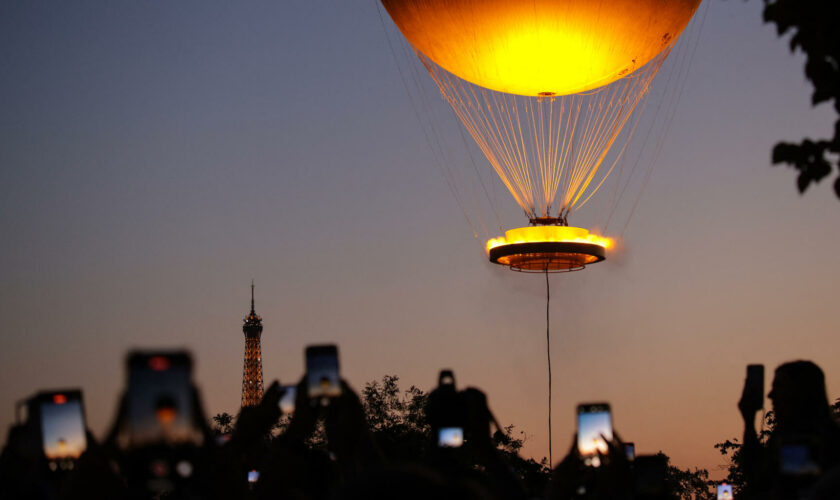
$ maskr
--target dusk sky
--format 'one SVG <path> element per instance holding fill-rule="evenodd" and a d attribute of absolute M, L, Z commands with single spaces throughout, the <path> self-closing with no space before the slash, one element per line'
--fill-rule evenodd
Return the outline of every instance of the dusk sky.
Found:
<path fill-rule="evenodd" d="M 125 381 L 124 358 L 130 348 L 187 348 L 195 355 L 195 373 L 208 416 L 239 408 L 244 344 L 241 319 L 248 313 L 251 278 L 256 283 L 256 310 L 263 318 L 263 366 L 266 382 L 295 383 L 303 374 L 303 349 L 310 343 L 337 342 L 343 375 L 356 390 L 388 373 L 400 376 L 400 386 L 433 389 L 440 368 L 453 368 L 458 385 L 483 388 L 497 419 L 527 433 L 524 455 L 546 457 L 545 279 L 490 265 L 437 169 L 411 107 L 374 1 L 31 2 L 0 2 L 0 428 L 13 423 L 15 402 L 43 389 L 82 387 L 89 427 L 100 438 L 112 420 Z M 724 460 L 712 445 L 743 433 L 737 407 L 747 363 L 766 364 L 766 393 L 775 367 L 786 360 L 812 359 L 826 372 L 830 400 L 840 397 L 840 312 L 840 204 L 827 181 L 799 196 L 793 170 L 769 165 L 774 142 L 830 135 L 834 117 L 827 105 L 812 109 L 802 54 L 790 55 L 786 41 L 761 21 L 762 1 L 707 0 L 699 11 L 708 10 L 678 108 L 647 188 L 624 236 L 622 252 L 582 272 L 551 276 L 554 460 L 562 459 L 575 431 L 574 409 L 579 402 L 606 401 L 612 405 L 615 430 L 641 454 L 665 451 L 679 467 L 706 467 L 717 477 Z M 505 220 L 524 225 L 520 210 L 505 201 Z"/>

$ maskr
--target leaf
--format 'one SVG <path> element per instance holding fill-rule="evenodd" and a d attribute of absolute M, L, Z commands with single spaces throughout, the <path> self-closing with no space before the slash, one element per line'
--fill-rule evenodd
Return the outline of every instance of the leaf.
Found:
<path fill-rule="evenodd" d="M 777 33 L 780 37 L 792 30 L 792 35 L 789 41 L 789 49 L 793 52 L 800 48 L 806 55 L 805 75 L 814 88 L 811 97 L 813 107 L 824 102 L 834 101 L 834 110 L 840 114 L 840 30 L 836 30 L 836 22 L 840 15 L 840 1 L 764 0 L 765 7 L 762 14 L 764 22 L 775 24 Z M 771 157 L 773 165 L 785 163 L 800 172 L 796 180 L 798 190 L 801 194 L 812 184 L 820 181 L 832 173 L 832 164 L 827 155 L 840 153 L 840 119 L 835 123 L 833 139 L 813 141 L 807 138 L 798 144 L 780 142 L 774 146 Z M 840 199 L 840 178 L 834 184 L 834 189 Z"/>

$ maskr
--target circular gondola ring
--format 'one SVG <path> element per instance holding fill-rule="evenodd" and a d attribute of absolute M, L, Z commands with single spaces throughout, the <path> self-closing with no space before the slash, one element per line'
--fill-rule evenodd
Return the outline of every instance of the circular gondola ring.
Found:
<path fill-rule="evenodd" d="M 523 272 L 541 273 L 548 272 L 570 272 L 584 269 L 587 265 L 603 261 L 607 253 L 603 246 L 591 243 L 546 241 L 542 242 L 515 243 L 496 246 L 489 251 L 489 260 L 494 263 L 507 266 L 512 270 Z"/>

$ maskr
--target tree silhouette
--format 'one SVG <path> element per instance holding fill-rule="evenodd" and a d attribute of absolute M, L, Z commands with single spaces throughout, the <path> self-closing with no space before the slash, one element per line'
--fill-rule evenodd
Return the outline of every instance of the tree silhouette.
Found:
<path fill-rule="evenodd" d="M 835 28 L 840 15 L 840 2 L 820 0 L 766 0 L 763 15 L 765 23 L 775 23 L 779 37 L 791 30 L 790 49 L 794 53 L 798 48 L 806 54 L 805 76 L 813 84 L 812 106 L 833 100 L 835 111 L 840 115 L 840 31 Z M 834 134 L 831 139 L 805 139 L 799 143 L 780 142 L 775 145 L 772 154 L 772 163 L 777 164 L 784 163 L 799 171 L 797 186 L 801 194 L 811 185 L 831 174 L 833 161 L 840 170 L 840 118 L 835 123 Z M 834 182 L 835 193 L 840 197 L 840 174 Z"/>
<path fill-rule="evenodd" d="M 398 386 L 399 377 L 394 375 L 384 375 L 382 380 L 367 383 L 362 393 L 362 401 L 369 428 L 381 450 L 390 460 L 401 461 L 423 460 L 428 456 L 431 439 L 431 429 L 426 417 L 426 405 L 429 395 L 415 386 L 403 391 Z M 520 457 L 518 453 L 526 439 L 524 432 L 515 430 L 515 425 L 508 425 L 494 434 L 493 441 L 506 464 L 520 477 L 528 490 L 537 495 L 542 492 L 550 476 L 547 460 L 537 461 Z"/>
<path fill-rule="evenodd" d="M 670 463 L 670 458 L 661 451 L 656 454 L 664 458 L 666 465 L 665 489 L 674 497 L 683 500 L 711 500 L 717 496 L 712 494 L 711 488 L 714 482 L 709 480 L 709 474 L 707 470 L 698 468 L 690 469 L 681 469 L 675 466 Z"/>
<path fill-rule="evenodd" d="M 232 430 L 234 417 L 226 412 L 222 412 L 212 417 L 212 429 L 216 435 L 220 435 L 229 434 Z"/>
<path fill-rule="evenodd" d="M 425 411 L 428 394 L 414 386 L 402 392 L 398 384 L 399 378 L 394 375 L 385 375 L 381 381 L 368 382 L 362 392 L 362 401 L 370 430 L 385 455 L 392 460 L 417 460 L 428 456 L 431 429 L 426 419 Z M 517 431 L 514 425 L 508 425 L 494 434 L 493 441 L 506 464 L 519 476 L 533 498 L 540 497 L 548 482 L 550 471 L 545 457 L 540 461 L 522 458 L 519 453 L 527 438 L 523 431 Z M 713 498 L 710 491 L 709 473 L 704 469 L 681 469 L 670 464 L 670 458 L 660 451 L 667 464 L 665 486 L 674 498 L 689 500 Z"/>
<path fill-rule="evenodd" d="M 426 418 L 425 408 L 428 397 L 425 392 L 413 386 L 403 392 L 398 387 L 398 377 L 393 375 L 384 375 L 381 381 L 368 382 L 362 392 L 362 401 L 369 429 L 385 455 L 393 459 L 407 460 L 413 457 L 426 455 L 429 440 L 430 428 Z"/>
<path fill-rule="evenodd" d="M 414 385 L 403 391 L 399 386 L 399 376 L 386 374 L 382 379 L 367 383 L 361 393 L 361 401 L 367 426 L 377 445 L 387 459 L 394 463 L 423 461 L 429 457 L 433 443 L 431 436 L 432 429 L 426 417 L 428 394 Z M 523 458 L 519 454 L 527 438 L 526 434 L 511 424 L 497 430 L 490 439 L 507 467 L 519 477 L 532 498 L 541 497 L 547 486 L 551 473 L 547 459 L 543 457 L 540 461 L 529 458 Z M 667 465 L 665 484 L 672 497 L 687 500 L 705 499 L 710 498 L 708 472 L 703 469 L 681 469 L 670 464 L 668 456 L 660 451 L 658 455 L 663 456 Z M 214 431 L 219 435 L 232 432 L 234 417 L 225 412 L 212 417 Z M 316 427 L 315 433 L 304 444 L 310 449 L 326 449 L 326 437 L 322 420 Z M 277 439 L 288 425 L 290 417 L 282 416 L 274 426 L 268 439 Z"/>

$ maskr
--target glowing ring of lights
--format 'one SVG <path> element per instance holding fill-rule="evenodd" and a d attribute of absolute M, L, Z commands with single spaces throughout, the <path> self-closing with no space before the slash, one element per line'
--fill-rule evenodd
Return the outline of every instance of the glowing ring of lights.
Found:
<path fill-rule="evenodd" d="M 591 234 L 586 229 L 559 225 L 537 225 L 528 227 L 512 229 L 506 232 L 504 237 L 495 238 L 487 241 L 487 249 L 489 260 L 494 263 L 507 266 L 514 270 L 525 272 L 564 272 L 580 270 L 591 264 L 605 260 L 606 250 L 614 244 L 611 239 Z"/>
<path fill-rule="evenodd" d="M 490 262 L 507 266 L 516 271 L 529 272 L 564 272 L 582 270 L 588 265 L 605 260 L 606 249 L 598 244 L 574 242 L 531 242 L 529 243 L 519 243 L 497 246 L 490 250 L 489 255 Z"/>

